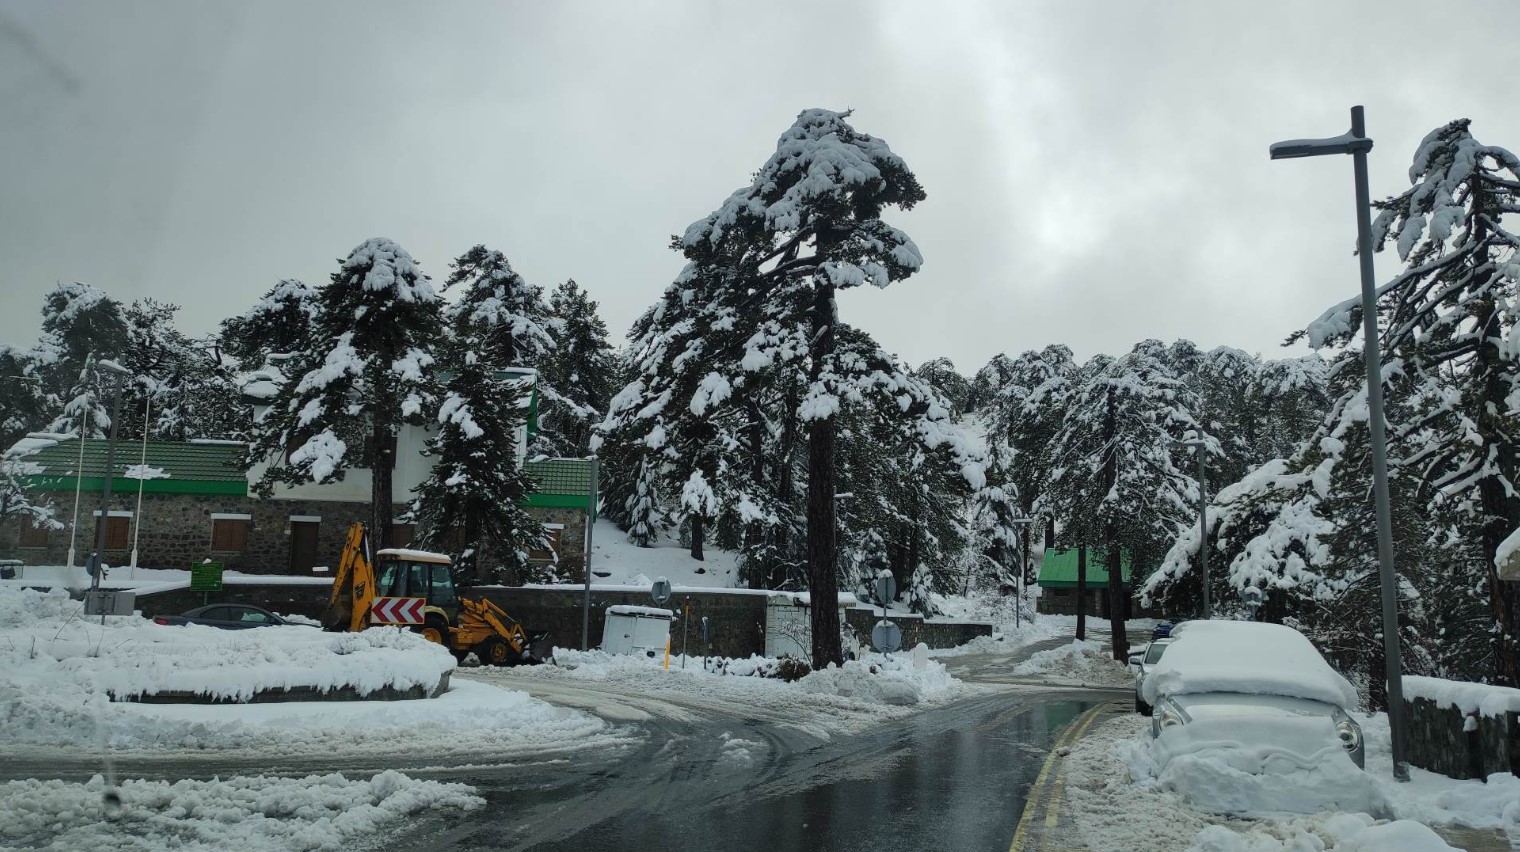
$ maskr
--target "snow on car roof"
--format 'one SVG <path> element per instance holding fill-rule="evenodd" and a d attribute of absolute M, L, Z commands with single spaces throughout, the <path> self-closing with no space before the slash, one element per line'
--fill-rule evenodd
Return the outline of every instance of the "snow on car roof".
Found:
<path fill-rule="evenodd" d="M 1223 692 L 1287 696 L 1326 702 L 1346 709 L 1357 705 L 1357 694 L 1349 682 L 1330 667 L 1308 639 L 1296 630 L 1282 625 L 1231 621 L 1189 621 L 1172 631 L 1175 640 L 1141 685 L 1146 701 L 1153 704 L 1159 696 L 1194 693 Z"/>

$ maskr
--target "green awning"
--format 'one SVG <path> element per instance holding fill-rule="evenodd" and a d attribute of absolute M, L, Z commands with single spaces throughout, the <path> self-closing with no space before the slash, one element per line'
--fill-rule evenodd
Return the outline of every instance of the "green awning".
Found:
<path fill-rule="evenodd" d="M 118 440 L 112 489 L 119 493 L 137 490 L 140 482 L 146 493 L 247 495 L 247 481 L 241 463 L 245 445 L 231 442 L 147 442 L 145 470 L 138 470 L 143 461 L 144 446 L 140 441 Z M 23 485 L 42 490 L 74 490 L 77 481 L 82 490 L 100 491 L 104 484 L 108 440 L 91 438 L 84 442 L 83 465 L 80 465 L 80 444 L 73 437 L 45 438 L 39 435 L 22 439 L 6 456 L 21 464 Z"/>

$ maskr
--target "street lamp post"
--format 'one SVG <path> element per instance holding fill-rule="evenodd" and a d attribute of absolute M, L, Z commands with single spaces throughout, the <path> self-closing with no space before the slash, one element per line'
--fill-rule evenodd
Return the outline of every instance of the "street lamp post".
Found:
<path fill-rule="evenodd" d="M 1270 145 L 1270 157 L 1275 160 L 1338 154 L 1352 154 L 1354 175 L 1364 338 L 1364 350 L 1374 482 L 1388 707 L 1395 780 L 1408 781 L 1406 720 L 1403 711 L 1403 696 L 1390 505 L 1387 477 L 1385 428 L 1373 261 L 1367 155 L 1374 143 L 1365 133 L 1363 106 L 1352 106 L 1350 132 L 1332 138 L 1291 140 Z"/>
<path fill-rule="evenodd" d="M 129 371 L 110 360 L 97 361 L 97 367 L 114 374 L 111 417 L 107 448 L 107 455 L 103 478 L 103 489 L 97 525 L 95 550 L 89 557 L 88 564 L 91 575 L 91 593 L 99 592 L 102 571 L 101 564 L 102 556 L 105 549 L 114 471 L 115 453 L 119 422 L 119 413 L 122 379 Z M 102 608 L 102 625 L 105 619 L 104 608 Z M 99 596 L 92 594 L 92 599 Z"/>

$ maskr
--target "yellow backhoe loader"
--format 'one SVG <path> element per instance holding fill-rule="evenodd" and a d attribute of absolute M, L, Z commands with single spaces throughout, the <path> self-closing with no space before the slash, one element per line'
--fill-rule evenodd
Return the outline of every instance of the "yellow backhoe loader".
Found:
<path fill-rule="evenodd" d="M 409 626 L 430 641 L 446 646 L 460 662 L 472 651 L 483 665 L 511 665 L 543 662 L 552 650 L 544 635 L 531 635 L 515 620 L 487 598 L 471 599 L 456 595 L 447 555 L 407 549 L 382 549 L 371 556 L 364 524 L 356 523 L 351 526 L 334 581 L 329 607 L 323 618 L 323 628 L 335 631 L 359 631 L 373 625 Z"/>

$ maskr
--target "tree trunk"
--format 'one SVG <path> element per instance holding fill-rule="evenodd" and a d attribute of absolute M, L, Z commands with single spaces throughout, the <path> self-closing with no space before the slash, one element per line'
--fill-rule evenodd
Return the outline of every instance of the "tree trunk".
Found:
<path fill-rule="evenodd" d="M 394 514 L 392 499 L 392 480 L 394 461 L 389 424 L 382 422 L 380 418 L 375 418 L 371 434 L 372 448 L 372 495 L 371 536 L 372 548 L 389 547 L 392 543 L 392 526 Z"/>
<path fill-rule="evenodd" d="M 747 423 L 746 428 L 746 437 L 751 466 L 751 478 L 756 487 L 762 487 L 766 480 L 764 442 L 766 431 L 763 416 L 757 403 L 751 398 L 746 404 Z M 764 525 L 758 521 L 752 521 L 744 526 L 743 547 L 746 585 L 752 588 L 765 586 L 763 582 L 756 582 L 757 577 L 764 576 L 759 565 L 754 564 L 755 557 L 764 541 Z"/>
<path fill-rule="evenodd" d="M 1479 481 L 1478 490 L 1486 522 L 1482 534 L 1483 554 L 1490 595 L 1492 615 L 1497 629 L 1494 634 L 1495 679 L 1498 684 L 1511 687 L 1520 687 L 1520 583 L 1501 581 L 1495 559 L 1499 546 L 1520 524 L 1520 500 L 1508 493 L 1500 476 L 1489 475 Z M 1478 421 L 1485 445 L 1494 448 L 1499 473 L 1512 483 L 1517 472 L 1516 449 L 1498 412 L 1508 411 L 1505 377 L 1496 344 L 1502 332 L 1497 327 L 1497 312 L 1490 309 L 1483 326 L 1486 330 L 1478 355 L 1479 369 L 1483 376 L 1483 396 L 1487 411 Z"/>
<path fill-rule="evenodd" d="M 788 413 L 784 420 L 780 445 L 775 457 L 774 494 L 778 506 L 794 506 L 794 475 L 793 456 L 796 447 L 798 430 L 796 412 L 800 402 L 795 388 L 789 388 L 785 394 L 783 410 Z M 792 557 L 790 530 L 785 521 L 776 527 L 773 541 L 775 545 L 770 556 L 771 564 L 767 573 L 770 578 L 769 588 L 780 588 L 786 578 L 782 569 Z"/>
<path fill-rule="evenodd" d="M 1105 539 L 1107 550 L 1109 616 L 1111 625 L 1111 640 L 1114 659 L 1126 663 L 1128 656 L 1128 642 L 1125 630 L 1124 591 L 1122 572 L 1123 554 L 1113 524 L 1108 523 L 1105 530 Z M 1106 402 L 1103 437 L 1105 446 L 1110 448 L 1104 465 L 1103 482 L 1103 494 L 1112 493 L 1117 483 L 1118 469 L 1117 453 L 1114 448 L 1117 426 L 1114 394 L 1111 388 L 1106 397 Z"/>
<path fill-rule="evenodd" d="M 1107 545 L 1108 591 L 1112 649 L 1114 660 L 1127 663 L 1129 650 L 1125 621 L 1126 598 L 1122 578 L 1122 551 L 1111 533 Z"/>
<path fill-rule="evenodd" d="M 1076 639 L 1085 640 L 1086 616 L 1087 603 L 1086 598 L 1087 589 L 1086 576 L 1087 552 L 1085 547 L 1078 546 L 1077 594 L 1077 616 Z"/>
<path fill-rule="evenodd" d="M 691 526 L 690 535 L 691 540 L 690 555 L 693 560 L 704 561 L 703 549 L 705 525 L 705 517 L 699 513 L 693 513 L 690 517 Z"/>
<path fill-rule="evenodd" d="M 812 652 L 812 666 L 819 670 L 831 663 L 843 663 L 838 607 L 838 587 L 836 563 L 834 494 L 836 417 L 812 420 L 809 427 L 807 549 L 810 580 Z M 809 377 L 813 383 L 819 381 L 827 361 L 831 360 L 835 344 L 835 310 L 833 286 L 818 280 L 812 316 L 815 343 Z"/>

